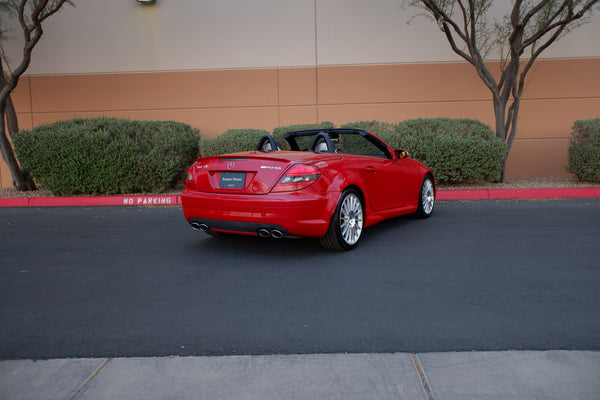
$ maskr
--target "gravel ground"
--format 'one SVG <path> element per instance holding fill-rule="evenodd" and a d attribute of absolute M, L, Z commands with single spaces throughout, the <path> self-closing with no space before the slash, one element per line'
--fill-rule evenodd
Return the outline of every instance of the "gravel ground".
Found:
<path fill-rule="evenodd" d="M 600 187 L 600 183 L 586 182 L 580 182 L 572 177 L 528 177 L 524 178 L 507 178 L 505 183 L 476 182 L 467 184 L 447 185 L 449 184 L 438 185 L 438 190 L 466 190 L 489 189 L 503 189 L 526 188 L 568 188 L 591 187 Z M 44 190 L 39 190 L 31 192 L 20 192 L 12 188 L 0 187 L 0 198 L 38 197 L 54 197 L 51 192 Z M 164 195 L 177 195 L 182 193 L 184 187 L 179 187 L 162 193 Z M 133 195 L 140 195 L 140 193 L 134 193 Z"/>

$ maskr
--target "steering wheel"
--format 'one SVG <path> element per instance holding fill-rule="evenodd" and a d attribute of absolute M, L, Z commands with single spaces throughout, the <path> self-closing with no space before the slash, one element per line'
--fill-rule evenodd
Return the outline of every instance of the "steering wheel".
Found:
<path fill-rule="evenodd" d="M 264 135 L 259 141 L 255 149 L 255 151 L 263 151 L 268 152 L 273 151 L 277 151 L 281 150 L 281 146 L 279 142 L 276 140 L 270 135 Z"/>
<path fill-rule="evenodd" d="M 335 146 L 327 134 L 323 132 L 319 132 L 312 141 L 308 149 L 309 151 L 314 152 L 322 152 L 335 153 Z M 322 143 L 326 145 L 326 150 L 318 148 Z"/>

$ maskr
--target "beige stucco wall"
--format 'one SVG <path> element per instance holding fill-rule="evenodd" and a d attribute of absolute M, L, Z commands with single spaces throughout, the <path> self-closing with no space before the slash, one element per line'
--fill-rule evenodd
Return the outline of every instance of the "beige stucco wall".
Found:
<path fill-rule="evenodd" d="M 402 0 L 159 0 L 152 6 L 142 6 L 134 0 L 75 0 L 76 7 L 67 6 L 45 23 L 45 34 L 35 51 L 33 61 L 28 71 L 31 75 L 232 69 L 402 63 L 435 63 L 461 60 L 450 49 L 442 32 L 429 20 L 423 17 L 412 18 L 419 10 L 402 7 Z M 544 58 L 567 58 L 600 57 L 600 12 L 596 12 L 590 23 L 572 32 L 545 52 Z M 10 51 L 16 61 L 21 50 L 16 39 Z"/>

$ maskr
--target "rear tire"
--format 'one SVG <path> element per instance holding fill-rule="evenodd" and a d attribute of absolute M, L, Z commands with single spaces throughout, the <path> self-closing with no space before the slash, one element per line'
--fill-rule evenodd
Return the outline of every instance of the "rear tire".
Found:
<path fill-rule="evenodd" d="M 433 212 L 434 207 L 435 203 L 435 191 L 433 182 L 433 178 L 429 175 L 426 175 L 422 182 L 419 196 L 418 207 L 416 214 L 417 217 L 422 218 L 428 218 Z"/>
<path fill-rule="evenodd" d="M 321 244 L 328 249 L 344 251 L 353 249 L 357 245 L 362 233 L 364 221 L 364 208 L 361 197 L 357 191 L 353 189 L 346 189 L 343 193 L 331 219 L 329 227 L 325 236 L 320 239 Z"/>

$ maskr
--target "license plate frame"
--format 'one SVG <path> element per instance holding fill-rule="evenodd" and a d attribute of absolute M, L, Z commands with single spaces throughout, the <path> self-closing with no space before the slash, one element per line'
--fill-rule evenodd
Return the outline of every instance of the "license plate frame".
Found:
<path fill-rule="evenodd" d="M 220 177 L 219 187 L 227 189 L 242 189 L 245 187 L 246 173 L 244 172 L 221 172 Z"/>

